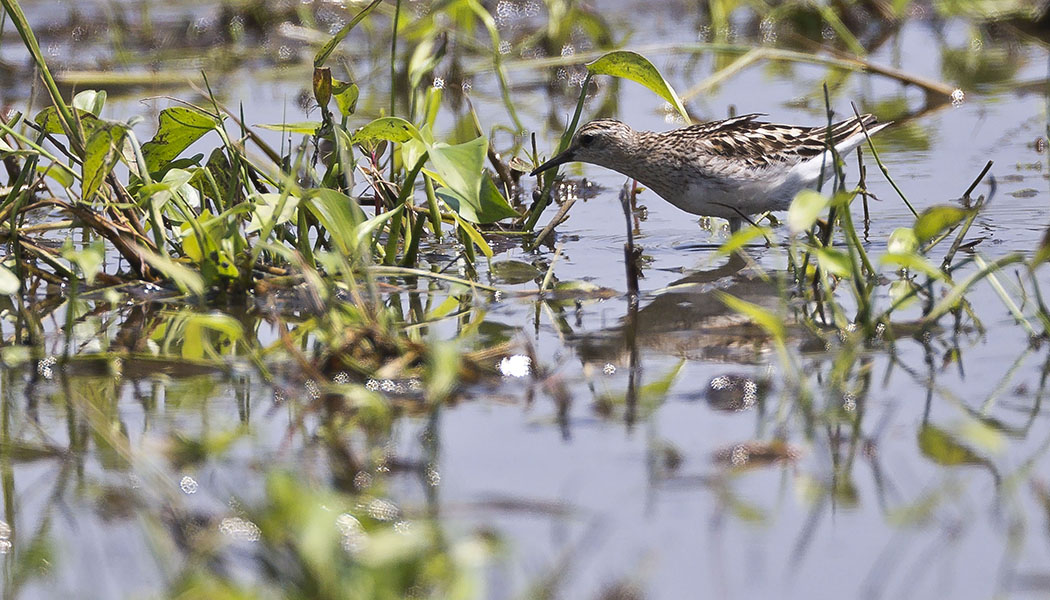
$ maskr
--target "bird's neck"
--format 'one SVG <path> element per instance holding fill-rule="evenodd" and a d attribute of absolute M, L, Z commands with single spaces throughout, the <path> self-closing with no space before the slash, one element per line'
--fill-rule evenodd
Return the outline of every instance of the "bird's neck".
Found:
<path fill-rule="evenodd" d="M 618 140 L 614 151 L 606 159 L 604 166 L 636 179 L 643 177 L 654 158 L 651 148 L 656 134 L 646 131 L 631 131 L 630 135 Z"/>
<path fill-rule="evenodd" d="M 621 141 L 616 151 L 603 166 L 610 168 L 636 180 L 650 188 L 659 187 L 662 182 L 661 174 L 667 170 L 667 156 L 659 150 L 663 147 L 661 134 L 647 131 L 634 131 L 631 136 Z"/>

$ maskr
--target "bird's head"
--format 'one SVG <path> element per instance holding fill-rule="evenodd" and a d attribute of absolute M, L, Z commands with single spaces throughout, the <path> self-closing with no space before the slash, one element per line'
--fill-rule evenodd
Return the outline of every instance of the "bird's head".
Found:
<path fill-rule="evenodd" d="M 590 122 L 579 128 L 567 149 L 533 170 L 531 175 L 535 175 L 553 167 L 569 162 L 576 161 L 611 167 L 620 162 L 621 157 L 629 152 L 634 139 L 635 133 L 630 127 L 620 121 L 609 119 L 603 119 Z"/>

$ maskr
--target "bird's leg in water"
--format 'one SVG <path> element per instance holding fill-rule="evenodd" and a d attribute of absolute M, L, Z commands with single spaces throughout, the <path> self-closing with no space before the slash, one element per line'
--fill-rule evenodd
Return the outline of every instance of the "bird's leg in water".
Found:
<path fill-rule="evenodd" d="M 620 193 L 620 200 L 624 212 L 627 232 L 627 241 L 624 247 L 625 262 L 629 299 L 630 303 L 637 303 L 639 287 L 638 259 L 640 255 L 640 250 L 635 248 L 633 237 L 632 198 L 634 190 L 634 179 L 628 179 Z"/>

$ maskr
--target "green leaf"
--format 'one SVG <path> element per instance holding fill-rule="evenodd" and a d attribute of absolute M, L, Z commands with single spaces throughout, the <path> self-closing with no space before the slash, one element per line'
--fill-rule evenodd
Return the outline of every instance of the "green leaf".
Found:
<path fill-rule="evenodd" d="M 355 26 L 359 23 L 375 8 L 383 1 L 381 0 L 374 0 L 361 11 L 326 43 L 318 52 L 315 56 L 314 63 L 314 67 L 322 67 L 328 58 L 338 45 L 349 33 Z"/>
<path fill-rule="evenodd" d="M 210 131 L 217 128 L 220 123 L 216 118 L 199 110 L 182 106 L 166 108 L 160 113 L 158 130 L 153 139 L 142 145 L 142 153 L 149 173 L 156 172 L 174 159 L 193 143 Z"/>
<path fill-rule="evenodd" d="M 67 238 L 61 249 L 61 256 L 77 266 L 88 285 L 92 285 L 104 262 L 105 256 L 105 246 L 102 239 L 95 239 L 86 247 L 75 249 L 71 240 Z"/>
<path fill-rule="evenodd" d="M 736 232 L 718 249 L 717 253 L 721 255 L 728 255 L 742 248 L 757 238 L 761 238 L 772 234 L 772 230 L 767 227 L 757 226 L 749 226 L 743 228 Z"/>
<path fill-rule="evenodd" d="M 440 143 L 432 145 L 429 150 L 431 162 L 437 172 L 438 177 L 441 183 L 455 192 L 465 199 L 475 199 L 479 197 L 484 163 L 487 154 L 488 142 L 485 137 L 479 137 L 471 141 L 455 145 Z"/>
<path fill-rule="evenodd" d="M 284 206 L 274 222 L 274 214 L 278 208 L 282 194 L 278 193 L 253 194 L 254 203 L 250 221 L 245 230 L 246 234 L 262 230 L 264 226 L 268 225 L 272 226 L 288 222 L 294 214 L 298 203 L 298 198 L 285 194 Z"/>
<path fill-rule="evenodd" d="M 413 139 L 422 139 L 418 130 L 413 124 L 399 117 L 382 117 L 369 123 L 356 132 L 352 138 L 353 143 L 357 144 L 377 142 L 383 140 L 392 142 L 403 143 Z"/>
<path fill-rule="evenodd" d="M 453 212 L 453 216 L 456 221 L 459 228 L 463 230 L 472 241 L 482 252 L 488 258 L 492 258 L 493 252 L 491 248 L 480 232 L 470 223 L 461 218 L 457 213 Z"/>
<path fill-rule="evenodd" d="M 724 292 L 718 292 L 717 297 L 729 308 L 749 318 L 766 331 L 777 340 L 782 342 L 785 338 L 785 328 L 781 319 L 761 306 L 743 300 Z"/>
<path fill-rule="evenodd" d="M 535 280 L 542 275 L 542 271 L 532 264 L 523 261 L 515 260 L 504 260 L 495 262 L 491 266 L 491 272 L 495 280 L 500 283 L 510 285 L 514 285 L 524 283 Z"/>
<path fill-rule="evenodd" d="M 348 117 L 356 111 L 356 107 L 359 97 L 360 89 L 355 83 L 337 81 L 333 83 L 333 94 L 335 98 L 337 106 L 340 112 L 344 117 Z"/>
<path fill-rule="evenodd" d="M 483 166 L 488 152 L 488 140 L 482 136 L 471 141 L 457 145 L 435 144 L 429 148 L 430 160 L 436 171 L 436 177 L 445 187 L 437 191 L 438 195 L 458 214 L 466 220 L 475 223 L 490 223 L 504 218 L 517 216 L 517 212 L 513 210 L 500 193 L 491 179 L 485 172 Z"/>
<path fill-rule="evenodd" d="M 792 233 L 798 233 L 809 230 L 828 206 L 831 200 L 813 189 L 804 189 L 795 196 L 788 210 L 787 222 Z"/>
<path fill-rule="evenodd" d="M 607 53 L 594 61 L 586 65 L 590 72 L 596 74 L 605 74 L 634 81 L 646 87 L 670 103 L 688 123 L 690 119 L 687 111 L 676 93 L 650 61 L 641 55 L 634 52 L 621 50 Z"/>
<path fill-rule="evenodd" d="M 10 295 L 18 293 L 20 289 L 20 281 L 18 277 L 8 269 L 6 267 L 0 266 L 0 294 L 6 295 Z"/>
<path fill-rule="evenodd" d="M 120 149 L 128 129 L 124 124 L 99 122 L 90 127 L 85 127 L 87 138 L 82 169 L 82 201 L 90 201 L 113 168 L 120 156 Z"/>
<path fill-rule="evenodd" d="M 939 269 L 922 256 L 914 253 L 900 254 L 892 253 L 888 253 L 880 257 L 880 263 L 884 265 L 895 265 L 916 272 L 924 274 L 934 279 L 941 280 L 948 279 L 944 272 Z"/>
<path fill-rule="evenodd" d="M 39 112 L 34 120 L 36 124 L 48 133 L 55 134 L 66 135 L 67 133 L 64 128 L 62 121 L 58 114 L 57 110 L 54 106 L 50 106 Z M 100 122 L 100 119 L 90 112 L 78 108 L 75 112 L 76 116 L 85 127 L 89 127 L 96 123 Z"/>
<path fill-rule="evenodd" d="M 182 356 L 187 359 L 198 360 L 203 359 L 206 353 L 217 359 L 219 353 L 205 336 L 205 330 L 214 331 L 225 337 L 227 341 L 235 343 L 243 337 L 243 328 L 237 320 L 227 315 L 217 313 L 209 314 L 194 313 L 187 318 L 183 333 Z"/>
<path fill-rule="evenodd" d="M 356 229 L 367 218 L 355 200 L 335 190 L 327 189 L 309 190 L 306 206 L 317 218 L 330 235 L 338 250 L 349 256 L 355 255 L 357 244 Z"/>
<path fill-rule="evenodd" d="M 99 118 L 107 97 L 107 91 L 84 90 L 76 94 L 71 102 L 71 106 L 80 110 L 86 111 Z"/>
<path fill-rule="evenodd" d="M 442 188 L 436 191 L 437 195 L 453 210 L 464 219 L 473 223 L 485 224 L 495 222 L 505 218 L 520 216 L 507 202 L 497 188 L 489 175 L 485 173 L 482 177 L 481 193 L 476 201 L 471 201 L 462 197 L 457 193 L 448 188 Z"/>
<path fill-rule="evenodd" d="M 971 464 L 986 464 L 986 460 L 953 438 L 948 432 L 929 424 L 924 424 L 919 431 L 918 440 L 920 449 L 923 454 L 940 465 L 953 466 Z"/>
<path fill-rule="evenodd" d="M 887 251 L 892 254 L 910 254 L 915 252 L 919 246 L 919 241 L 913 229 L 901 227 L 894 230 L 889 237 L 887 244 Z"/>
<path fill-rule="evenodd" d="M 173 260 L 167 256 L 157 254 L 140 247 L 139 252 L 144 261 L 163 274 L 185 293 L 189 292 L 198 295 L 204 293 L 204 281 L 199 273 Z"/>
<path fill-rule="evenodd" d="M 914 227 L 914 232 L 919 241 L 924 243 L 934 238 L 944 231 L 956 225 L 968 216 L 969 211 L 955 206 L 945 205 L 938 205 L 926 209 L 918 218 Z"/>
<path fill-rule="evenodd" d="M 842 252 L 831 248 L 817 248 L 815 251 L 820 265 L 825 271 L 838 277 L 847 278 L 851 276 L 853 266 L 849 256 Z"/>
<path fill-rule="evenodd" d="M 323 124 L 318 121 L 305 121 L 303 122 L 272 124 L 260 124 L 255 126 L 264 129 L 312 136 L 317 133 L 317 130 L 321 128 Z"/>

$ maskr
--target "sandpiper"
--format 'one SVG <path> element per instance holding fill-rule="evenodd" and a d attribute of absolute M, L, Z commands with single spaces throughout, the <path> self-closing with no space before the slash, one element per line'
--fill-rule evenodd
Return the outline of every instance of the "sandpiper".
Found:
<path fill-rule="evenodd" d="M 719 121 L 706 122 L 666 132 L 636 131 L 620 121 L 609 119 L 592 120 L 579 129 L 566 150 L 533 170 L 533 175 L 567 162 L 580 161 L 610 168 L 636 180 L 675 206 L 689 213 L 729 219 L 730 231 L 738 231 L 744 216 L 787 209 L 798 191 L 816 184 L 824 168 L 826 176 L 832 167 L 831 155 L 827 150 L 828 127 L 808 127 L 773 124 L 758 120 L 763 114 L 753 113 Z M 876 124 L 877 118 L 867 114 L 831 125 L 831 138 L 838 153 L 845 156 L 865 139 L 864 126 L 871 135 L 890 124 Z"/>

